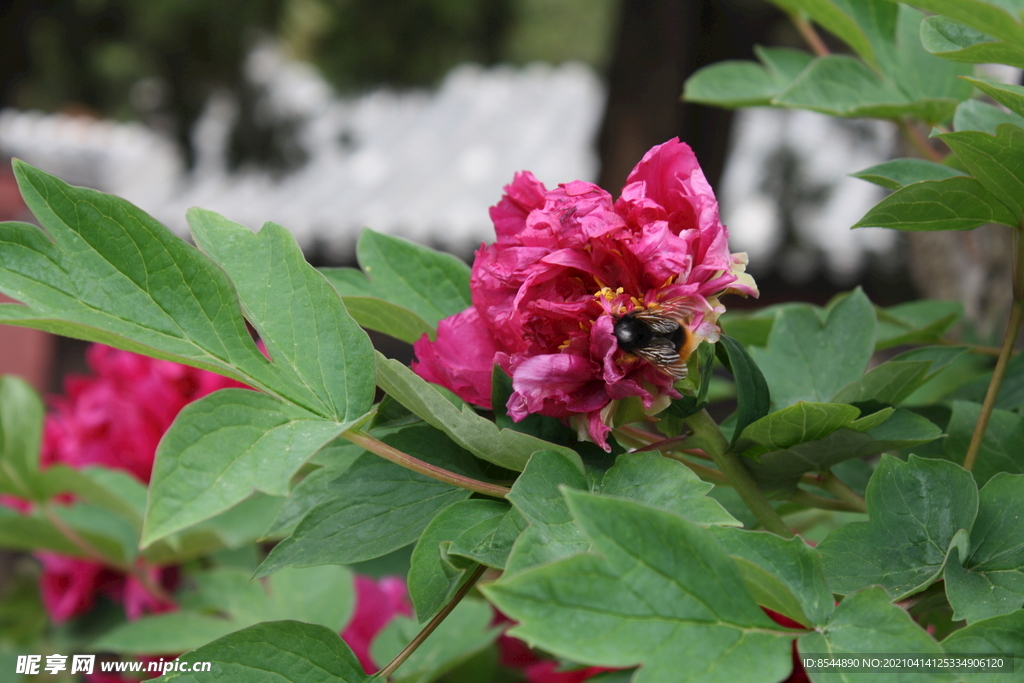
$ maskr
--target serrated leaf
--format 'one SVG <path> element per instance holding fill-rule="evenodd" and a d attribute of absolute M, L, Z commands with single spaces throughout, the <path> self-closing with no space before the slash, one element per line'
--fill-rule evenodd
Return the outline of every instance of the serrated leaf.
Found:
<path fill-rule="evenodd" d="M 981 63 L 999 63 L 1024 68 L 1024 50 L 1015 45 L 1000 41 L 986 34 L 959 23 L 940 16 L 930 16 L 921 23 L 921 39 L 923 47 L 929 52 L 946 59 L 974 64 Z"/>
<path fill-rule="evenodd" d="M 501 501 L 474 499 L 458 502 L 443 510 L 426 526 L 413 551 L 407 580 L 409 592 L 418 620 L 422 623 L 434 616 L 449 601 L 475 565 L 461 557 L 448 559 L 446 550 L 451 543 L 465 532 L 479 525 L 500 520 L 509 510 L 510 505 Z"/>
<path fill-rule="evenodd" d="M 398 669 L 390 680 L 394 683 L 428 683 L 436 680 L 473 656 L 492 643 L 501 632 L 501 628 L 491 628 L 493 610 L 484 601 L 468 598 L 463 600 L 430 636 L 412 654 Z M 415 620 L 399 616 L 394 619 L 374 638 L 370 651 L 373 660 L 382 665 L 398 654 L 422 630 Z"/>
<path fill-rule="evenodd" d="M 1018 474 L 1024 473 L 1024 417 L 1009 411 L 994 409 L 991 414 L 972 473 L 979 486 L 986 484 L 995 475 L 1002 472 Z M 963 461 L 982 407 L 977 403 L 962 401 L 954 401 L 952 415 L 946 430 L 949 435 L 943 445 L 947 459 L 959 463 Z"/>
<path fill-rule="evenodd" d="M 821 402 L 830 400 L 840 388 L 862 376 L 873 351 L 875 331 L 875 311 L 864 293 L 858 288 L 829 311 L 823 321 L 815 308 L 805 305 L 790 307 L 780 311 L 770 333 L 767 347 L 755 347 L 748 351 L 761 370 L 771 392 L 772 405 L 777 409 L 787 407 L 799 401 Z M 820 371 L 827 366 L 828 372 Z"/>
<path fill-rule="evenodd" d="M 803 624 L 814 626 L 824 625 L 834 609 L 834 599 L 825 582 L 820 555 L 800 538 L 784 539 L 767 532 L 723 528 L 715 528 L 717 539 L 729 556 L 733 559 L 754 599 L 759 604 Z"/>
<path fill-rule="evenodd" d="M 798 638 L 797 646 L 801 656 L 816 654 L 840 658 L 847 655 L 886 653 L 942 655 L 942 647 L 902 609 L 892 604 L 888 595 L 880 587 L 870 587 L 848 596 L 836 608 L 827 623 L 815 630 Z M 943 673 L 916 674 L 902 671 L 891 677 L 885 676 L 885 680 L 900 681 L 947 681 L 951 678 Z M 830 683 L 860 680 L 860 675 L 817 671 L 812 674 L 813 680 Z"/>
<path fill-rule="evenodd" d="M 259 624 L 221 638 L 179 658 L 183 662 L 210 662 L 217 678 L 235 683 L 367 683 L 370 679 L 351 650 L 337 634 L 326 627 L 291 621 L 279 621 Z M 211 680 L 210 672 L 191 673 L 171 672 L 164 675 L 160 680 L 184 683 L 200 683 Z"/>
<path fill-rule="evenodd" d="M 367 453 L 350 466 L 329 488 L 329 495 L 306 515 L 289 537 L 277 545 L 257 571 L 257 576 L 265 576 L 287 566 L 312 566 L 324 564 L 348 564 L 379 557 L 405 546 L 416 540 L 433 517 L 446 507 L 469 496 L 470 492 L 411 471 Z M 471 457 L 428 426 L 413 427 L 382 437 L 382 441 L 403 452 L 446 469 L 477 478 L 482 478 Z"/>
<path fill-rule="evenodd" d="M 826 577 L 832 590 L 842 594 L 852 593 L 867 585 L 880 584 L 896 600 L 924 589 L 940 577 L 954 536 L 960 529 L 971 530 L 978 510 L 977 489 L 969 473 L 958 466 L 939 460 L 928 460 L 911 455 L 907 463 L 884 455 L 865 492 L 870 521 L 848 524 L 832 532 L 818 547 L 823 560 Z"/>
<path fill-rule="evenodd" d="M 1024 476 L 1001 473 L 992 477 L 979 493 L 979 512 L 971 533 L 971 553 L 964 563 L 950 562 L 944 574 L 947 596 L 955 611 L 954 620 L 966 619 L 969 623 L 1019 610 L 1024 603 Z"/>
<path fill-rule="evenodd" d="M 910 361 L 894 361 L 881 364 L 868 372 L 861 379 L 849 384 L 838 392 L 831 400 L 837 403 L 860 403 L 870 401 L 896 406 L 927 380 L 931 362 L 926 360 Z"/>
<path fill-rule="evenodd" d="M 254 489 L 273 495 L 285 496 L 289 480 L 306 460 L 351 424 L 325 420 L 298 407 L 265 394 L 241 389 L 225 389 L 185 406 L 159 444 L 154 465 L 142 542 L 143 547 L 224 511 L 248 497 Z"/>
<path fill-rule="evenodd" d="M 963 172 L 950 166 L 921 159 L 907 158 L 888 161 L 868 168 L 850 175 L 870 182 L 890 190 L 897 190 L 910 184 L 926 180 L 941 180 L 952 177 L 967 175 Z"/>
<path fill-rule="evenodd" d="M 200 647 L 213 640 L 261 622 L 290 619 L 321 625 L 338 632 L 345 626 L 353 612 L 355 597 L 351 572 L 343 567 L 319 567 L 308 569 L 289 569 L 274 575 L 266 583 L 250 582 L 250 573 L 239 569 L 215 569 L 195 574 L 191 577 L 198 586 L 197 594 L 184 596 L 181 611 L 148 616 L 115 627 L 90 645 L 96 650 L 131 655 L 180 653 Z"/>
<path fill-rule="evenodd" d="M 1014 214 L 976 179 L 968 177 L 955 177 L 939 181 L 924 181 L 912 184 L 896 191 L 873 208 L 852 227 L 880 227 L 912 231 L 968 230 L 992 222 L 1015 227 L 1017 222 Z"/>
<path fill-rule="evenodd" d="M 635 452 L 621 455 L 616 458 L 615 465 L 606 472 L 597 491 L 603 495 L 631 500 L 650 507 L 673 513 L 695 524 L 741 526 L 740 522 L 731 515 L 715 500 L 706 495 L 715 485 L 701 481 L 697 475 L 680 462 L 666 458 L 652 452 Z"/>
<path fill-rule="evenodd" d="M 790 670 L 790 633 L 769 620 L 752 600 L 736 568 L 708 530 L 689 523 L 675 515 L 628 502 L 567 490 L 566 496 L 577 524 L 583 529 L 597 553 L 579 555 L 534 568 L 481 588 L 498 608 L 519 622 L 512 634 L 557 655 L 601 666 L 628 667 L 640 664 L 634 683 L 688 683 L 698 681 L 742 680 L 753 683 L 782 680 Z"/>
<path fill-rule="evenodd" d="M 793 80 L 812 61 L 813 56 L 806 52 L 783 48 L 765 48 L 756 46 L 755 51 L 762 64 L 750 61 L 731 60 L 720 62 L 701 68 L 688 78 L 684 85 L 683 100 L 731 108 L 766 105 Z"/>
<path fill-rule="evenodd" d="M 934 440 L 942 435 L 942 431 L 927 419 L 908 411 L 889 408 L 861 418 L 819 440 L 805 442 L 785 449 L 768 452 L 759 456 L 757 461 L 749 461 L 745 463 L 755 480 L 766 494 L 773 497 L 786 498 L 794 493 L 802 475 L 807 472 L 822 471 L 855 458 L 866 458 L 880 453 L 914 447 Z"/>
<path fill-rule="evenodd" d="M 20 161 L 13 162 L 23 197 L 47 233 L 29 224 L 0 223 L 0 257 L 5 267 L 0 272 L 0 290 L 24 304 L 0 304 L 0 318 L 4 323 L 32 327 L 179 362 L 214 371 L 312 408 L 316 399 L 273 366 L 257 348 L 247 331 L 235 289 L 222 269 L 143 212 L 126 201 L 88 189 L 72 187 Z"/>
<path fill-rule="evenodd" d="M 45 500 L 45 493 L 39 490 L 39 453 L 43 419 L 43 405 L 37 394 L 24 380 L 12 375 L 0 376 L 0 491 L 27 499 Z"/>
<path fill-rule="evenodd" d="M 511 429 L 498 429 L 495 423 L 478 415 L 466 404 L 460 410 L 447 400 L 432 386 L 401 363 L 378 354 L 377 361 L 377 382 L 389 395 L 430 424 L 445 433 L 458 444 L 478 457 L 503 467 L 517 471 L 523 470 L 531 454 L 540 450 L 555 450 L 579 462 L 579 467 L 582 472 L 582 462 L 575 451 Z"/>
<path fill-rule="evenodd" d="M 963 317 L 963 306 L 958 302 L 953 302 L 934 300 L 920 300 L 877 310 L 877 326 L 876 349 L 880 350 L 904 344 L 924 344 L 936 341 Z"/>
<path fill-rule="evenodd" d="M 348 313 L 338 294 L 322 275 L 306 262 L 292 234 L 277 224 L 267 222 L 257 234 L 210 211 L 194 208 L 186 213 L 190 228 L 199 248 L 226 271 L 234 284 L 247 317 L 259 334 L 279 372 L 291 371 L 298 382 L 317 398 L 320 414 L 340 423 L 350 422 L 364 415 L 371 407 L 374 395 L 373 352 L 369 339 Z"/>
<path fill-rule="evenodd" d="M 763 374 L 746 350 L 739 342 L 728 335 L 722 335 L 716 347 L 716 352 L 720 360 L 733 375 L 736 388 L 736 421 L 732 443 L 734 445 L 739 436 L 748 425 L 765 416 L 769 411 L 771 399 L 768 385 Z"/>

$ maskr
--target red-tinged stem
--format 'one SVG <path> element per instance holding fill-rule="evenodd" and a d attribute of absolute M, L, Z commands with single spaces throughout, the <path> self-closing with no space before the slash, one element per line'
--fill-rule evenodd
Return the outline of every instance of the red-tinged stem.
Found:
<path fill-rule="evenodd" d="M 690 469 L 703 480 L 712 482 L 719 485 L 732 486 L 731 482 L 721 471 L 691 461 L 683 457 L 679 452 L 673 451 L 661 452 L 664 457 L 678 461 Z"/>
<path fill-rule="evenodd" d="M 91 559 L 104 565 L 130 575 L 140 582 L 150 594 L 166 602 L 173 603 L 175 598 L 162 587 L 152 581 L 144 569 L 109 556 L 84 539 L 80 534 L 64 522 L 54 510 L 51 505 L 47 503 L 42 506 L 45 517 L 65 538 Z"/>
<path fill-rule="evenodd" d="M 1000 352 L 963 464 L 964 469 L 971 470 L 976 462 L 992 412 L 994 409 L 1009 361 L 1012 355 L 1024 316 L 1024 241 L 1021 237 L 1022 228 L 1017 228 L 1012 232 L 1013 250 L 1013 298 L 1009 320 Z"/>
<path fill-rule="evenodd" d="M 896 119 L 895 122 L 904 137 L 924 158 L 937 163 L 943 163 L 943 155 L 931 145 L 921 132 L 916 126 L 904 119 Z"/>
<path fill-rule="evenodd" d="M 342 436 L 353 443 L 391 462 L 434 479 L 462 488 L 489 496 L 500 498 L 505 498 L 512 490 L 506 487 L 477 480 L 452 472 L 423 461 L 396 449 L 389 445 L 364 432 L 356 430 L 343 432 Z"/>
<path fill-rule="evenodd" d="M 826 56 L 830 54 L 829 50 L 810 22 L 795 12 L 789 15 L 791 20 L 801 35 L 815 54 L 818 56 Z"/>
<path fill-rule="evenodd" d="M 857 512 L 864 512 L 865 510 L 858 509 L 854 506 L 844 501 L 828 498 L 810 493 L 802 489 L 798 489 L 789 499 L 791 502 L 811 508 L 836 511 Z"/>
<path fill-rule="evenodd" d="M 444 606 L 397 656 L 374 676 L 375 679 L 385 680 L 396 672 L 397 670 L 420 645 L 424 642 L 459 603 L 471 589 L 487 569 L 486 565 L 478 565 L 477 567 L 453 597 L 451 601 Z"/>

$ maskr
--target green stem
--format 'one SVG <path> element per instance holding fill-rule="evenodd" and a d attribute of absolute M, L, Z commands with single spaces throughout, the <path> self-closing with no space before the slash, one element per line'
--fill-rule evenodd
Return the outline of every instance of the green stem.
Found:
<path fill-rule="evenodd" d="M 471 589 L 487 569 L 486 565 L 478 565 L 474 571 L 456 593 L 450 602 L 445 605 L 392 661 L 374 675 L 375 679 L 387 680 L 431 634 L 459 603 Z"/>
<path fill-rule="evenodd" d="M 984 355 L 997 356 L 1001 353 L 1001 348 L 979 345 L 973 345 L 969 347 L 969 352 Z M 939 345 L 964 347 L 964 343 L 941 338 L 935 342 Z"/>
<path fill-rule="evenodd" d="M 971 470 L 976 462 L 990 418 L 996 402 L 1018 335 L 1024 316 L 1024 242 L 1021 238 L 1021 232 L 1024 228 L 1018 228 L 1012 232 L 1013 248 L 1013 298 L 1009 320 L 1000 352 L 963 464 L 964 469 Z"/>
<path fill-rule="evenodd" d="M 789 499 L 792 502 L 806 507 L 827 510 L 853 512 L 864 512 L 865 510 L 858 509 L 854 506 L 842 500 L 838 500 L 816 495 L 808 492 L 802 489 L 798 489 Z"/>
<path fill-rule="evenodd" d="M 506 487 L 477 480 L 443 469 L 402 452 L 364 432 L 356 430 L 343 432 L 342 436 L 353 443 L 391 462 L 434 479 L 462 488 L 496 498 L 505 498 L 511 490 Z"/>
<path fill-rule="evenodd" d="M 680 452 L 673 451 L 661 452 L 664 457 L 675 460 L 683 464 L 689 468 L 703 480 L 712 482 L 719 485 L 730 486 L 732 485 L 731 481 L 720 471 L 691 461 L 683 457 Z"/>
<path fill-rule="evenodd" d="M 847 484 L 839 479 L 829 470 L 823 472 L 822 483 L 822 488 L 851 506 L 858 512 L 868 513 L 867 507 L 864 498 L 851 489 Z"/>
<path fill-rule="evenodd" d="M 785 523 L 757 485 L 737 454 L 730 450 L 728 442 L 706 410 L 702 410 L 683 420 L 694 432 L 704 452 L 708 454 L 739 494 L 742 499 L 764 528 L 785 538 L 793 537 L 793 533 Z"/>

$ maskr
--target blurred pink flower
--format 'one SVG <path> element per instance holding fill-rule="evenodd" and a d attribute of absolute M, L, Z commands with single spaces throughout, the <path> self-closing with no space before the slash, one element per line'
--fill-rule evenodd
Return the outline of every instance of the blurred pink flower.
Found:
<path fill-rule="evenodd" d="M 440 323 L 436 342 L 424 336 L 415 345 L 414 370 L 424 378 L 443 385 L 474 404 L 490 408 L 490 372 L 495 362 L 512 377 L 514 391 L 506 406 L 515 421 L 535 412 L 568 420 L 581 433 L 608 450 L 607 435 L 619 401 L 636 396 L 650 415 L 662 410 L 678 393 L 673 386 L 677 378 L 635 355 L 621 352 L 613 331 L 616 320 L 632 311 L 674 310 L 688 331 L 687 352 L 703 340 L 716 341 L 720 332 L 716 321 L 724 310 L 718 297 L 726 292 L 757 296 L 756 285 L 745 271 L 746 255 L 729 253 L 727 230 L 719 219 L 717 202 L 689 146 L 674 139 L 650 150 L 629 176 L 618 201 L 594 184 L 576 181 L 549 190 L 529 172 L 518 173 L 500 203 L 490 210 L 497 241 L 478 250 L 470 277 L 473 307 Z"/>
<path fill-rule="evenodd" d="M 412 616 L 412 610 L 404 580 L 398 577 L 385 577 L 377 581 L 365 576 L 355 576 L 356 602 L 353 617 L 341 636 L 353 651 L 362 665 L 366 673 L 374 673 L 381 666 L 370 657 L 370 646 L 375 636 L 397 615 Z"/>
<path fill-rule="evenodd" d="M 184 405 L 222 388 L 248 388 L 237 382 L 203 370 L 95 344 L 86 351 L 86 359 L 93 375 L 68 377 L 64 382 L 65 395 L 49 398 L 52 410 L 45 419 L 40 459 L 42 467 L 63 464 L 76 469 L 96 465 L 127 472 L 145 484 L 149 482 L 158 443 Z M 123 574 L 94 561 L 40 551 L 35 554 L 42 564 L 40 587 L 45 608 L 57 624 L 89 611 L 100 591 L 123 605 L 130 620 L 176 608 L 174 604 L 152 594 L 136 577 Z M 152 582 L 170 590 L 177 582 L 177 568 L 149 566 L 140 563 L 139 568 Z M 0 503 L 25 515 L 32 511 L 30 502 L 4 495 Z"/>

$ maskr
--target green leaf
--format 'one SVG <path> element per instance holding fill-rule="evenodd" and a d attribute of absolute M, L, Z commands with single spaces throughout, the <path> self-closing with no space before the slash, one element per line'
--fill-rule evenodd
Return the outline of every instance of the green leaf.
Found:
<path fill-rule="evenodd" d="M 312 396 L 274 368 L 257 348 L 247 330 L 234 287 L 222 269 L 143 212 L 126 201 L 88 189 L 72 187 L 20 161 L 14 161 L 15 173 L 26 202 L 47 232 L 23 223 L 0 223 L 0 290 L 26 305 L 0 304 L 0 321 L 110 345 L 164 359 L 177 361 L 223 374 L 313 408 Z"/>
<path fill-rule="evenodd" d="M 971 533 L 971 552 L 965 562 L 952 561 L 948 564 L 944 575 L 948 599 L 955 611 L 952 617 L 956 620 L 966 619 L 969 623 L 1019 610 L 1024 603 L 1024 475 L 1000 474 L 994 475 L 980 491 L 978 515 Z"/>
<path fill-rule="evenodd" d="M 754 49 L 761 62 L 732 60 L 720 62 L 699 69 L 685 81 L 683 99 L 687 101 L 730 108 L 769 105 L 774 96 L 783 90 L 812 61 L 813 56 L 806 52 L 783 48 L 764 48 L 756 45 Z"/>
<path fill-rule="evenodd" d="M 969 177 L 955 177 L 939 181 L 924 181 L 912 184 L 898 190 L 874 207 L 852 227 L 880 227 L 911 231 L 968 230 L 987 223 L 999 223 L 1013 227 L 1017 225 L 1015 215 L 977 180 Z"/>
<path fill-rule="evenodd" d="M 1018 8 L 1013 0 L 1005 2 L 989 0 L 913 0 L 909 4 L 934 13 L 944 15 L 948 18 L 1018 46 L 1024 46 L 1024 28 L 1021 23 Z"/>
<path fill-rule="evenodd" d="M 1024 127 L 1024 117 L 1011 112 L 1007 112 L 1000 108 L 977 99 L 972 99 L 962 102 L 958 107 L 953 122 L 954 129 L 958 131 L 971 130 L 977 130 L 994 136 L 999 125 L 1008 124 Z"/>
<path fill-rule="evenodd" d="M 1018 411 L 1024 407 L 1024 355 L 1016 354 L 1010 360 L 1006 368 L 1004 378 L 995 402 L 995 408 L 1002 410 L 1009 410 Z M 993 374 L 989 371 L 981 374 L 959 388 L 954 397 L 982 403 L 986 394 Z"/>
<path fill-rule="evenodd" d="M 858 1 L 840 0 L 771 0 L 789 14 L 799 15 L 804 14 L 849 45 L 855 52 L 867 62 L 875 66 L 891 48 L 896 20 L 896 9 L 892 4 L 877 0 Z"/>
<path fill-rule="evenodd" d="M 967 175 L 961 171 L 950 166 L 921 159 L 909 158 L 888 161 L 868 168 L 850 175 L 870 182 L 890 190 L 897 190 L 910 184 L 926 180 L 941 180 L 953 177 Z"/>
<path fill-rule="evenodd" d="M 72 469 L 64 465 L 51 465 L 40 473 L 41 484 L 47 497 L 51 497 L 61 493 L 72 493 L 78 499 L 109 511 L 125 520 L 138 530 L 142 529 L 147 499 L 147 487 L 132 475 L 122 471 L 96 466 L 79 469 Z"/>
<path fill-rule="evenodd" d="M 456 538 L 448 548 L 449 555 L 463 556 L 485 565 L 504 570 L 513 545 L 518 537 L 529 524 L 517 509 L 513 508 L 501 517 L 492 519 L 468 529 Z"/>
<path fill-rule="evenodd" d="M 331 482 L 338 478 L 355 460 L 365 452 L 362 448 L 342 439 L 337 439 L 314 456 L 326 460 L 324 465 L 311 472 L 292 488 L 274 521 L 265 532 L 266 537 L 270 537 L 295 525 L 314 507 L 329 494 Z M 330 455 L 325 455 L 328 450 Z"/>
<path fill-rule="evenodd" d="M 826 577 L 832 590 L 842 594 L 852 593 L 869 584 L 880 584 L 896 600 L 924 589 L 940 577 L 954 536 L 960 529 L 971 530 L 978 510 L 978 493 L 969 473 L 956 465 L 940 460 L 926 460 L 912 455 L 906 463 L 884 455 L 868 486 L 866 499 L 870 520 L 845 525 L 832 532 L 818 547 L 823 560 Z"/>
<path fill-rule="evenodd" d="M 435 615 L 449 601 L 475 565 L 470 561 L 457 557 L 449 557 L 447 550 L 451 543 L 465 532 L 477 526 L 491 522 L 495 524 L 509 511 L 509 505 L 502 501 L 474 499 L 458 502 L 443 510 L 426 526 L 413 551 L 407 580 L 409 592 L 419 622 L 423 623 Z"/>
<path fill-rule="evenodd" d="M 506 564 L 506 573 L 515 573 L 525 568 L 587 551 L 589 544 L 573 520 L 562 493 L 563 488 L 587 490 L 587 481 L 572 461 L 553 451 L 540 451 L 533 455 L 522 474 L 516 480 L 507 498 L 531 524 L 516 540 Z"/>
<path fill-rule="evenodd" d="M 870 401 L 896 406 L 927 380 L 931 362 L 926 360 L 910 361 L 897 361 L 893 360 L 877 366 L 858 380 L 841 389 L 832 399 L 835 403 L 860 403 Z"/>
<path fill-rule="evenodd" d="M 354 610 L 355 596 L 351 572 L 347 568 L 334 566 L 305 569 L 287 569 L 273 576 L 266 583 L 250 581 L 250 573 L 239 569 L 215 569 L 190 576 L 198 587 L 198 592 L 182 596 L 182 609 L 175 612 L 148 616 L 120 625 L 90 644 L 95 650 L 134 655 L 180 653 L 197 648 L 215 639 L 261 622 L 290 619 L 321 625 L 337 632 L 344 628 Z"/>
<path fill-rule="evenodd" d="M 715 500 L 706 495 L 715 485 L 701 481 L 698 476 L 683 464 L 652 452 L 635 452 L 621 455 L 616 458 L 615 465 L 606 472 L 597 490 L 600 494 L 634 501 L 650 507 L 673 513 L 695 524 L 741 526 L 740 522 L 731 515 Z"/>
<path fill-rule="evenodd" d="M 0 548 L 15 550 L 48 550 L 76 557 L 88 557 L 79 547 L 70 541 L 49 521 L 37 516 L 26 516 L 6 507 L 0 506 Z M 115 560 L 124 560 L 122 543 L 117 539 L 87 531 L 76 529 L 81 537 L 91 545 Z"/>
<path fill-rule="evenodd" d="M 986 484 L 995 475 L 1002 472 L 1018 474 L 1024 473 L 1024 417 L 1009 411 L 993 409 L 972 473 L 979 486 Z M 982 407 L 977 403 L 962 401 L 954 401 L 952 415 L 946 430 L 950 437 L 943 444 L 946 458 L 958 464 L 963 461 Z"/>
<path fill-rule="evenodd" d="M 900 86 L 901 90 L 914 102 L 962 101 L 970 97 L 972 88 L 957 76 L 971 75 L 974 67 L 935 57 L 923 47 L 921 40 L 923 13 L 902 4 L 898 6 L 898 18 L 895 33 L 895 54 L 891 60 L 887 58 L 881 60 L 883 71 Z M 947 120 L 953 113 L 952 108 L 947 110 L 942 120 Z M 939 121 L 929 120 L 934 123 Z"/>
<path fill-rule="evenodd" d="M 379 557 L 415 541 L 433 517 L 446 507 L 469 496 L 470 492 L 411 471 L 367 453 L 350 466 L 329 488 L 329 495 L 306 515 L 290 536 L 275 547 L 256 573 L 265 576 L 287 566 L 312 566 L 324 564 L 347 564 Z M 480 478 L 478 471 L 470 469 L 473 465 L 471 458 L 428 427 L 423 426 L 409 428 L 381 438 L 387 445 L 444 468 Z"/>
<path fill-rule="evenodd" d="M 378 292 L 358 269 L 350 268 L 323 268 L 319 270 L 341 296 L 349 313 L 360 326 L 381 332 L 412 344 L 424 334 L 434 338 L 435 328 L 409 309 L 386 300 L 377 296 Z"/>
<path fill-rule="evenodd" d="M 919 300 L 877 310 L 877 326 L 876 349 L 880 350 L 900 345 L 932 343 L 939 340 L 943 334 L 955 325 L 963 317 L 963 306 L 958 302 L 931 300 Z"/>
<path fill-rule="evenodd" d="M 767 347 L 750 349 L 750 354 L 761 370 L 771 392 L 772 405 L 777 408 L 785 408 L 799 401 L 821 402 L 830 400 L 843 386 L 861 377 L 873 352 L 875 331 L 875 314 L 872 304 L 859 288 L 822 316 L 811 306 L 796 306 L 780 311 L 769 336 Z"/>
<path fill-rule="evenodd" d="M 360 279 L 355 272 L 348 269 L 323 269 L 325 273 L 343 297 L 358 296 L 378 298 L 409 311 L 433 329 L 440 320 L 464 310 L 472 305 L 469 290 L 470 268 L 456 257 L 415 244 L 406 240 L 365 229 L 361 234 L 357 246 L 357 257 L 364 274 Z"/>
<path fill-rule="evenodd" d="M 234 284 L 247 317 L 259 334 L 279 372 L 290 371 L 301 385 L 316 398 L 320 414 L 340 423 L 350 422 L 363 416 L 371 407 L 374 395 L 373 350 L 369 339 L 347 312 L 338 294 L 322 275 L 306 262 L 292 234 L 278 224 L 268 223 L 257 234 L 210 211 L 193 208 L 186 215 L 198 247 L 226 271 Z"/>
<path fill-rule="evenodd" d="M 204 683 L 212 678 L 239 683 L 367 683 L 370 679 L 351 650 L 337 634 L 326 627 L 291 621 L 279 621 L 259 624 L 224 637 L 179 658 L 183 662 L 211 662 L 210 672 L 171 672 L 164 675 L 161 680 L 185 683 Z"/>
<path fill-rule="evenodd" d="M 642 665 L 633 680 L 638 683 L 688 683 L 694 681 L 779 681 L 790 672 L 790 637 L 792 633 L 773 623 L 752 600 L 737 569 L 708 530 L 686 522 L 678 516 L 629 502 L 567 490 L 565 495 L 576 521 L 598 553 L 578 555 L 534 568 L 482 587 L 482 591 L 499 609 L 520 623 L 510 633 L 559 656 L 600 666 L 623 667 Z"/>
<path fill-rule="evenodd" d="M 12 375 L 0 376 L 0 491 L 28 499 L 45 500 L 46 495 L 40 496 L 38 479 L 39 475 L 39 457 L 43 418 L 43 405 L 37 394 L 24 380 Z"/>
<path fill-rule="evenodd" d="M 1000 41 L 986 34 L 959 23 L 940 16 L 930 16 L 921 23 L 921 41 L 924 48 L 929 52 L 946 59 L 974 64 L 981 63 L 999 63 L 1024 68 L 1024 49 L 1015 45 Z"/>
<path fill-rule="evenodd" d="M 325 420 L 298 407 L 261 393 L 240 389 L 229 389 L 216 392 L 185 406 L 159 444 L 150 485 L 150 495 L 142 541 L 143 547 L 230 508 L 248 497 L 254 489 L 273 495 L 285 496 L 289 481 L 302 464 L 349 425 Z"/>
<path fill-rule="evenodd" d="M 816 550 L 799 538 L 784 539 L 767 532 L 722 528 L 715 529 L 717 540 L 736 564 L 747 588 L 757 603 L 805 625 L 820 626 L 826 623 L 834 608 L 834 598 L 824 579 L 821 560 Z"/>
<path fill-rule="evenodd" d="M 1024 611 L 1018 610 L 1012 613 L 979 621 L 953 632 L 942 641 L 942 645 L 949 654 L 984 656 L 1003 655 L 1014 660 L 1014 673 L 991 673 L 962 680 L 979 681 L 990 681 L 994 683 L 1006 683 L 1020 680 L 1020 674 L 1024 667 Z"/>
<path fill-rule="evenodd" d="M 849 596 L 838 605 L 828 622 L 817 629 L 798 638 L 797 645 L 800 655 L 818 654 L 833 657 L 858 654 L 887 653 L 941 655 L 942 647 L 902 609 L 892 604 L 884 590 L 878 587 L 870 587 Z M 941 681 L 950 680 L 942 674 L 908 674 L 901 672 L 906 676 L 892 677 L 882 675 L 881 680 L 894 681 L 914 680 Z M 826 682 L 860 680 L 861 676 L 827 672 L 816 672 L 812 674 L 814 680 Z"/>
<path fill-rule="evenodd" d="M 498 429 L 494 422 L 478 415 L 466 404 L 459 410 L 446 399 L 430 384 L 418 376 L 400 362 L 377 355 L 377 382 L 389 395 L 430 424 L 447 434 L 456 443 L 480 458 L 503 467 L 517 471 L 523 470 L 531 454 L 540 450 L 555 450 L 578 462 L 582 472 L 582 462 L 574 451 L 510 429 Z"/>
<path fill-rule="evenodd" d="M 468 660 L 496 640 L 502 629 L 489 627 L 494 617 L 492 608 L 484 601 L 468 598 L 463 600 L 429 637 L 425 640 L 399 668 L 390 680 L 394 683 L 430 683 Z M 397 616 L 374 638 L 370 651 L 373 660 L 382 666 L 395 657 L 419 632 L 421 627 L 413 619 Z"/>
<path fill-rule="evenodd" d="M 794 493 L 802 475 L 807 472 L 822 471 L 855 458 L 866 458 L 880 453 L 914 447 L 934 440 L 942 435 L 942 430 L 925 418 L 905 410 L 894 410 L 889 408 L 858 419 L 818 440 L 804 442 L 788 448 L 764 453 L 755 461 L 749 459 L 745 464 L 761 488 L 770 496 L 784 498 Z"/>
<path fill-rule="evenodd" d="M 872 117 L 885 119 L 913 116 L 935 124 L 951 117 L 959 100 L 951 97 L 931 97 L 916 99 L 909 97 L 891 79 L 879 75 L 864 63 L 854 58 L 840 55 L 830 55 L 817 58 L 784 90 L 772 100 L 772 104 L 789 108 L 806 109 L 840 117 Z"/>
<path fill-rule="evenodd" d="M 861 410 L 854 406 L 841 403 L 820 403 L 800 402 L 787 408 L 771 413 L 748 426 L 738 440 L 738 450 L 746 452 L 756 447 L 759 453 L 786 448 L 802 443 L 821 439 L 840 428 L 850 426 L 860 415 Z"/>
<path fill-rule="evenodd" d="M 992 79 L 982 78 L 970 78 L 964 77 L 965 80 L 1019 116 L 1024 116 L 1024 87 L 1018 85 L 1006 84 Z"/>
<path fill-rule="evenodd" d="M 961 131 L 938 135 L 956 154 L 958 159 L 985 188 L 994 195 L 1016 216 L 1018 224 L 1024 208 L 1024 199 L 1020 195 L 1024 188 L 1024 129 L 1007 123 L 998 127 L 995 136 L 977 131 Z"/>
<path fill-rule="evenodd" d="M 739 436 L 748 425 L 767 415 L 770 407 L 770 392 L 763 374 L 746 350 L 739 342 L 728 335 L 723 334 L 716 347 L 716 352 L 720 360 L 733 375 L 736 388 L 736 421 L 732 443 L 734 445 Z"/>

